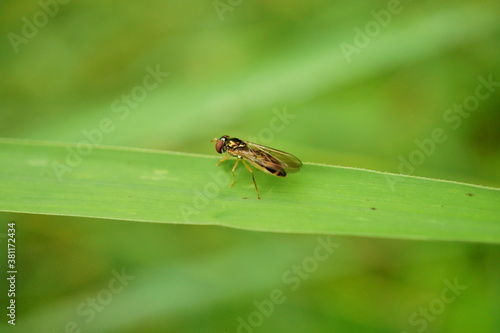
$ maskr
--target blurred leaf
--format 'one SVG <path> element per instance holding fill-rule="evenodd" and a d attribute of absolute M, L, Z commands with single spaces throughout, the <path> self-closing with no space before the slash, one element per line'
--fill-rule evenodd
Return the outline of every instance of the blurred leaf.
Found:
<path fill-rule="evenodd" d="M 262 199 L 258 201 L 249 175 L 241 166 L 234 187 L 229 189 L 231 161 L 220 167 L 215 166 L 216 159 L 208 156 L 135 149 L 70 145 L 3 139 L 0 143 L 0 182 L 2 186 L 0 197 L 0 211 L 91 217 L 97 218 L 151 222 L 218 225 L 244 229 L 277 232 L 355 235 L 360 236 L 436 240 L 456 240 L 499 243 L 500 239 L 500 191 L 496 189 L 452 182 L 389 174 L 372 171 L 306 163 L 301 172 L 284 179 L 256 173 Z"/>
<path fill-rule="evenodd" d="M 39 126 L 38 118 L 46 120 L 46 110 L 39 116 L 33 111 L 19 123 L 28 128 L 20 133 L 23 138 L 78 142 L 82 137 L 81 130 L 95 127 L 103 116 L 112 118 L 118 125 L 116 130 L 104 139 L 105 144 L 135 146 L 149 146 L 161 138 L 162 142 L 176 142 L 190 139 L 194 132 L 201 132 L 209 128 L 215 129 L 235 122 L 240 123 L 242 118 L 252 118 L 258 110 L 270 110 L 276 106 L 297 104 L 317 99 L 325 94 L 372 78 L 449 54 L 458 45 L 469 45 L 479 37 L 484 38 L 493 34 L 498 29 L 497 16 L 485 5 L 474 5 L 445 8 L 431 15 L 418 16 L 412 20 L 396 17 L 389 29 L 385 30 L 348 62 L 340 46 L 344 43 L 354 44 L 355 34 L 354 27 L 365 28 L 364 17 L 359 25 L 353 22 L 333 33 L 330 29 L 315 29 L 310 33 L 297 36 L 275 53 L 266 49 L 250 57 L 249 63 L 232 65 L 241 69 L 225 76 L 212 73 L 207 80 L 184 78 L 172 61 L 161 60 L 173 50 L 159 47 L 154 61 L 145 63 L 141 57 L 138 63 L 130 60 L 134 67 L 139 68 L 129 85 L 107 96 L 102 103 L 96 104 L 97 98 L 87 98 L 88 102 L 74 101 L 62 108 L 64 124 L 57 121 L 47 121 L 45 126 Z M 141 85 L 144 77 L 148 75 L 147 67 L 170 74 L 154 90 L 148 91 L 146 98 L 124 112 L 126 104 L 120 96 L 130 95 L 132 90 Z M 228 59 L 222 58 L 221 62 L 203 63 L 208 57 L 195 51 L 194 61 L 198 68 L 216 68 L 217 73 L 228 66 Z M 241 41 L 241 30 L 233 30 L 231 36 L 233 52 L 246 52 L 239 49 L 237 41 Z M 216 56 L 221 59 L 227 52 L 224 47 L 209 40 L 209 49 L 225 49 Z M 53 93 L 56 99 L 60 100 L 61 79 L 56 79 Z M 60 60 L 54 60 L 56 73 L 62 75 L 70 70 L 60 70 Z M 94 86 L 96 81 L 107 79 L 100 76 L 92 79 L 89 85 Z M 331 101 L 327 101 L 325 114 L 331 114 Z M 27 84 L 31 82 L 39 90 L 38 82 L 30 77 Z M 123 67 L 117 67 L 115 75 L 123 75 Z M 81 65 L 86 67 L 89 59 L 83 59 Z M 0 122 L 0 129 L 10 131 L 9 126 L 2 127 Z M 38 110 L 42 102 L 31 106 Z M 197 50 L 203 46 L 196 44 L 192 48 Z M 114 62 L 109 62 L 105 67 L 113 67 Z M 334 13 L 338 10 L 333 7 L 328 10 Z M 19 112 L 30 109 L 25 105 Z M 31 61 L 22 65 L 34 66 Z M 25 119 L 32 122 L 32 126 L 28 126 Z M 53 54 L 44 52 L 39 57 Z M 216 39 L 227 43 L 226 38 Z M 360 92 L 358 87 L 355 92 L 358 97 Z M 69 106 L 73 112 L 65 112 Z M 246 48 L 255 49 L 253 44 Z M 188 38 L 187 43 L 194 42 Z"/>
<path fill-rule="evenodd" d="M 312 243 L 309 238 L 277 243 L 282 251 L 269 252 L 269 247 L 276 243 L 276 239 L 260 242 L 257 248 L 253 242 L 249 244 L 245 241 L 228 251 L 208 253 L 200 259 L 182 260 L 159 264 L 155 267 L 134 272 L 127 270 L 126 274 L 132 278 L 129 285 L 125 286 L 126 292 L 118 295 L 113 300 L 113 306 L 106 308 L 106 316 L 96 316 L 95 320 L 89 321 L 87 315 L 75 319 L 83 331 L 92 332 L 108 332 L 114 330 L 122 332 L 133 325 L 141 326 L 141 321 L 159 313 L 170 316 L 196 313 L 216 304 L 226 304 L 241 298 L 245 299 L 261 293 L 269 295 L 269 291 L 278 288 L 286 295 L 291 295 L 290 285 L 283 282 L 277 285 L 276 277 L 281 277 L 288 267 L 295 264 L 299 255 L 312 252 L 320 243 Z M 88 289 L 85 293 L 72 295 L 47 307 L 41 308 L 20 324 L 27 331 L 34 331 L 42 326 L 43 331 L 57 332 L 69 318 L 74 318 L 75 308 L 88 297 Z M 341 276 L 359 270 L 359 263 L 355 262 L 335 274 Z M 259 263 L 259 270 L 255 271 L 255 266 L 247 264 L 256 256 L 269 259 Z M 123 316 L 132 303 L 144 304 L 138 311 L 134 311 L 127 316 Z M 213 267 L 226 267 L 228 275 L 214 273 Z M 249 276 L 253 277 L 242 289 L 241 282 Z M 233 318 L 228 314 L 231 321 L 237 326 L 237 314 Z M 113 277 L 113 273 L 109 271 L 108 276 Z M 337 243 L 330 243 L 336 246 L 341 246 Z M 118 273 L 123 272 L 117 268 Z M 323 238 L 328 242 L 328 238 Z"/>

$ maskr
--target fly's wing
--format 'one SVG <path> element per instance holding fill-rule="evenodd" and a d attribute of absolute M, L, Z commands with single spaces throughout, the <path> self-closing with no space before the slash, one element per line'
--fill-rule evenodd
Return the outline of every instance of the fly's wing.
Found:
<path fill-rule="evenodd" d="M 240 152 L 241 156 L 248 160 L 253 166 L 262 171 L 276 176 L 285 177 L 287 172 L 291 173 L 299 171 L 303 163 L 296 157 L 288 153 L 275 149 L 249 142 L 247 142 L 247 150 L 244 152 Z"/>

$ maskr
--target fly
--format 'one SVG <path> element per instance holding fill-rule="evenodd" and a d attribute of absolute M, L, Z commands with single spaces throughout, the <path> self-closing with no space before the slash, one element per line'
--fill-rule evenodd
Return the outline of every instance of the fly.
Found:
<path fill-rule="evenodd" d="M 215 149 L 219 154 L 228 153 L 225 157 L 221 159 L 217 165 L 232 157 L 236 157 L 236 161 L 232 169 L 232 180 L 230 187 L 234 185 L 234 172 L 240 160 L 242 161 L 246 168 L 252 175 L 252 179 L 254 184 L 258 199 L 260 199 L 259 193 L 252 169 L 248 166 L 247 161 L 256 168 L 271 175 L 281 177 L 286 177 L 287 173 L 298 172 L 302 166 L 302 162 L 296 157 L 288 153 L 275 149 L 239 139 L 224 135 L 218 139 L 214 138 L 211 142 L 216 142 Z"/>

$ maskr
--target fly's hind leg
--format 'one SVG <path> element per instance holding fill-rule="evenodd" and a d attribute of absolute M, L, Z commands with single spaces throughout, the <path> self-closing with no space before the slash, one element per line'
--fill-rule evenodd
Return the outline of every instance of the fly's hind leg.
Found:
<path fill-rule="evenodd" d="M 260 197 L 256 182 L 255 180 L 253 171 L 243 159 L 242 161 L 243 163 L 249 172 L 251 173 L 253 182 L 255 187 L 258 199 L 260 200 Z M 233 169 L 234 171 L 234 168 Z"/>

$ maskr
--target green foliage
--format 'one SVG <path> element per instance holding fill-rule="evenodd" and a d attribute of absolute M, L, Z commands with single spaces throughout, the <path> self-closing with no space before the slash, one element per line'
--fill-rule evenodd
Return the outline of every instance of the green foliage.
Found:
<path fill-rule="evenodd" d="M 438 240 L 454 240 L 486 242 L 500 242 L 500 206 L 496 205 L 500 198 L 500 190 L 471 185 L 356 169 L 313 164 L 304 164 L 302 172 L 284 179 L 257 173 L 258 182 L 261 186 L 262 200 L 257 200 L 249 174 L 238 173 L 236 187 L 226 188 L 230 182 L 229 170 L 222 171 L 215 166 L 215 159 L 204 156 L 132 149 L 53 144 L 3 140 L 0 144 L 0 159 L 11 162 L 4 166 L 0 179 L 3 186 L 0 205 L 4 211 L 168 223 L 209 224 L 264 231 Z"/>
<path fill-rule="evenodd" d="M 324 0 L 302 1 L 130 1 L 112 2 L 3 0 L 0 13 L 0 148 L 0 247 L 4 248 L 8 222 L 16 221 L 17 290 L 18 320 L 16 327 L 0 321 L 1 332 L 237 332 L 241 320 L 259 319 L 256 304 L 266 304 L 273 292 L 283 291 L 284 303 L 275 304 L 274 312 L 245 331 L 264 332 L 498 332 L 499 239 L 500 135 L 499 66 L 500 42 L 497 0 L 335 2 Z M 240 166 L 234 186 L 229 189 L 231 161 L 217 167 L 212 138 L 227 134 L 293 153 L 305 163 L 302 171 L 282 179 L 256 172 L 262 200 L 257 200 L 249 173 Z M 467 288 L 449 302 L 440 298 L 454 280 Z M 91 136 L 92 152 L 66 158 Z M 326 241 L 339 245 L 325 259 L 317 247 Z M 1 278 L 0 304 L 9 304 L 7 279 Z M 113 279 L 123 271 L 134 277 L 125 285 Z M 228 3 L 231 8 L 221 14 L 213 4 Z M 13 46 L 12 33 L 26 39 Z M 487 89 L 481 81 L 494 81 Z M 426 308 L 431 317 L 421 315 Z"/>

